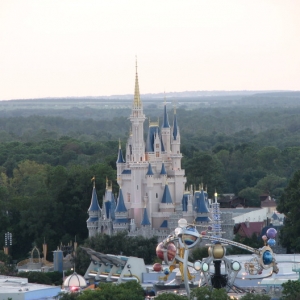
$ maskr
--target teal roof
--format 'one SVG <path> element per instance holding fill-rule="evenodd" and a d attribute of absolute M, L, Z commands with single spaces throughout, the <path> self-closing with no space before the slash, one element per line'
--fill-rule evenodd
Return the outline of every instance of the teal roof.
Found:
<path fill-rule="evenodd" d="M 169 189 L 168 185 L 166 183 L 165 187 L 161 203 L 169 203 L 169 204 L 173 203 L 171 195 Z"/>
<path fill-rule="evenodd" d="M 141 223 L 141 225 L 147 226 L 145 225 L 151 225 L 151 224 L 148 217 L 147 209 L 145 208 L 144 210 L 143 219 Z"/>
<path fill-rule="evenodd" d="M 146 175 L 154 175 L 154 173 L 153 173 L 151 164 L 149 163 L 148 167 L 148 171 L 147 171 Z"/>
<path fill-rule="evenodd" d="M 93 187 L 91 202 L 90 206 L 88 210 L 89 212 L 92 211 L 101 211 L 101 209 L 99 205 L 96 191 L 95 187 Z"/>
<path fill-rule="evenodd" d="M 125 206 L 122 190 L 120 187 L 118 201 L 117 206 L 115 212 L 127 212 L 126 206 Z"/>

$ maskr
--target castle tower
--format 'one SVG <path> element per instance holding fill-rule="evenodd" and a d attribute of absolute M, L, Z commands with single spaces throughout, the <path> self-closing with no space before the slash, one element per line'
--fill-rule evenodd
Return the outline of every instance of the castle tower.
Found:
<path fill-rule="evenodd" d="M 95 177 L 93 177 L 93 189 L 92 194 L 90 208 L 89 206 L 88 213 L 89 217 L 87 221 L 87 226 L 89 233 L 89 237 L 95 236 L 97 234 L 98 228 L 98 222 L 101 217 L 101 210 L 99 205 L 96 191 L 95 186 Z"/>
<path fill-rule="evenodd" d="M 145 116 L 143 113 L 143 107 L 140 98 L 139 86 L 137 68 L 137 62 L 136 65 L 136 69 L 135 86 L 134 99 L 131 114 L 129 118 L 131 122 L 132 142 L 131 147 L 131 151 L 130 162 L 139 162 L 145 160 L 145 153 L 144 134 L 143 125 L 145 120 Z"/>
<path fill-rule="evenodd" d="M 110 235 L 112 234 L 113 230 L 113 220 L 112 216 L 114 213 L 113 209 L 115 208 L 114 198 L 112 190 L 112 182 L 107 179 L 106 180 L 106 187 L 105 194 L 103 199 L 102 208 L 102 215 L 100 219 L 99 218 L 98 232 L 100 233 L 104 233 Z"/>

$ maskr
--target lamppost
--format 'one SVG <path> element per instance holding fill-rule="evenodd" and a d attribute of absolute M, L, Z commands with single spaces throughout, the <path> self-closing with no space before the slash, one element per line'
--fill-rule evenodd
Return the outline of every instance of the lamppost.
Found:
<path fill-rule="evenodd" d="M 12 233 L 8 232 L 6 232 L 5 235 L 5 240 L 4 253 L 7 255 L 9 255 L 9 247 L 12 246 Z"/>

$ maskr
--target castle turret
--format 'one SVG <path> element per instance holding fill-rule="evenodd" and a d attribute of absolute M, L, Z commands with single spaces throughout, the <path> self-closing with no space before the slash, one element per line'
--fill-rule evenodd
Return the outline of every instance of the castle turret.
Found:
<path fill-rule="evenodd" d="M 171 151 L 170 146 L 170 137 L 171 139 L 170 132 L 170 128 L 167 111 L 166 106 L 166 101 L 164 104 L 164 110 L 163 121 L 161 129 L 162 142 L 164 147 L 164 151 L 168 154 L 169 157 Z"/>
<path fill-rule="evenodd" d="M 174 116 L 172 132 L 172 138 L 171 136 L 172 142 L 171 140 L 172 154 L 171 156 L 172 160 L 172 164 L 173 170 L 180 170 L 181 168 L 181 163 L 182 155 L 180 151 L 180 137 L 179 128 L 177 123 L 177 119 L 176 110 L 174 110 Z"/>
<path fill-rule="evenodd" d="M 207 206 L 207 204 L 205 198 L 205 194 L 203 188 L 202 186 L 200 191 L 195 191 L 194 196 L 194 208 L 196 213 L 196 217 L 195 220 L 197 224 L 199 224 L 203 223 L 207 224 L 212 220 L 209 218 L 209 214 L 210 212 Z"/>
<path fill-rule="evenodd" d="M 128 213 L 127 209 L 125 205 L 123 195 L 122 190 L 120 187 L 119 194 L 119 195 L 116 208 L 115 211 L 115 219 L 113 223 L 113 229 L 117 231 L 129 230 L 129 222 Z"/>
<path fill-rule="evenodd" d="M 147 226 L 151 225 L 151 223 L 148 217 L 147 208 L 145 207 L 143 215 L 143 218 L 141 224 L 143 226 Z"/>
<path fill-rule="evenodd" d="M 117 181 L 119 185 L 122 185 L 121 175 L 123 170 L 124 170 L 125 166 L 125 161 L 123 157 L 122 149 L 121 148 L 121 143 L 119 139 L 119 146 L 118 155 L 116 163 L 117 167 Z"/>
<path fill-rule="evenodd" d="M 89 217 L 87 221 L 87 226 L 89 233 L 89 237 L 95 236 L 97 233 L 98 227 L 98 223 L 99 219 L 101 216 L 101 210 L 99 205 L 96 191 L 95 186 L 95 177 L 93 177 L 93 189 L 92 193 L 91 202 L 90 206 L 88 210 Z"/>
<path fill-rule="evenodd" d="M 161 203 L 159 205 L 160 212 L 174 212 L 174 206 L 173 202 L 169 188 L 168 184 L 166 183 L 165 185 L 164 192 L 163 194 Z"/>

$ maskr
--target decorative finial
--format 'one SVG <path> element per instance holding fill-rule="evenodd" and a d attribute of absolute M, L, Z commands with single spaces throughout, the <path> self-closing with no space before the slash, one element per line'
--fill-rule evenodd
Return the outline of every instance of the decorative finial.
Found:
<path fill-rule="evenodd" d="M 93 182 L 93 186 L 95 189 L 95 177 L 94 175 L 91 179 L 91 181 Z"/>
<path fill-rule="evenodd" d="M 119 137 L 119 149 L 121 149 L 121 142 Z"/>

